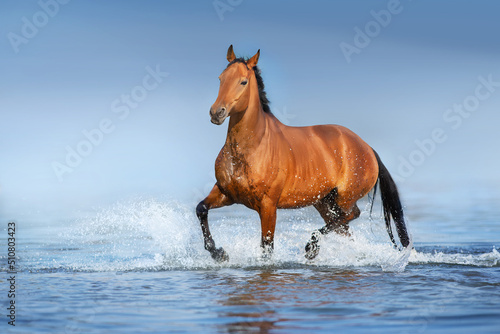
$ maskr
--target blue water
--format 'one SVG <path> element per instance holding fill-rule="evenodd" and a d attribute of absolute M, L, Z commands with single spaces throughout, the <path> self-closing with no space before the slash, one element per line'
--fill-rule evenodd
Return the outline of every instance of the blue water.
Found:
<path fill-rule="evenodd" d="M 259 254 L 260 226 L 257 214 L 238 206 L 213 211 L 208 215 L 216 244 L 225 248 L 230 257 L 229 263 L 215 264 L 203 247 L 201 232 L 191 204 L 169 199 L 134 199 L 64 218 L 55 218 L 48 223 L 36 220 L 17 223 L 16 328 L 9 326 L 3 314 L 0 329 L 15 333 L 98 333 L 107 332 L 132 333 L 145 332 L 168 333 L 328 333 L 336 332 L 373 333 L 500 333 L 500 210 L 494 204 L 498 199 L 495 194 L 484 194 L 458 206 L 449 195 L 429 203 L 423 193 L 412 191 L 406 200 L 408 216 L 415 249 L 401 254 L 390 245 L 377 203 L 371 219 L 368 214 L 368 202 L 361 203 L 365 210 L 360 218 L 352 224 L 352 237 L 329 235 L 322 240 L 320 255 L 311 263 L 304 258 L 304 247 L 312 231 L 323 224 L 314 210 L 306 209 L 279 212 L 274 255 L 271 260 L 263 260 Z M 1 254 L 2 310 L 6 313 L 6 254 Z"/>

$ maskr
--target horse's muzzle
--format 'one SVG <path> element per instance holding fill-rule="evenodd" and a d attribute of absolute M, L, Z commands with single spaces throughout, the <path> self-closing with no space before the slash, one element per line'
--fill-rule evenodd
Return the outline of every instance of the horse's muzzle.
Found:
<path fill-rule="evenodd" d="M 210 111 L 211 121 L 212 123 L 217 125 L 221 125 L 227 117 L 228 115 L 227 109 L 225 107 L 221 107 L 220 109 L 219 107 L 215 113 L 211 107 Z"/>

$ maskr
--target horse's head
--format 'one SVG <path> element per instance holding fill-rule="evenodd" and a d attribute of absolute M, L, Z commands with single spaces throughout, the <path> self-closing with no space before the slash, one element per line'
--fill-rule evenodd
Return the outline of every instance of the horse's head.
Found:
<path fill-rule="evenodd" d="M 254 68 L 257 64 L 260 54 L 260 50 L 251 58 L 246 61 L 240 58 L 236 59 L 232 45 L 228 48 L 227 59 L 230 63 L 219 77 L 220 81 L 220 85 L 218 97 L 210 109 L 210 117 L 213 124 L 221 125 L 227 117 L 246 110 L 248 106 L 250 98 L 250 90 L 252 86 L 258 87 L 257 85 L 254 73 Z"/>

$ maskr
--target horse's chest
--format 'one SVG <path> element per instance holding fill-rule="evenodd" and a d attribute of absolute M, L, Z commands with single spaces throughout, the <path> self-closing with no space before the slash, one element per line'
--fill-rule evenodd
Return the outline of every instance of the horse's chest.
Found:
<path fill-rule="evenodd" d="M 221 152 L 216 162 L 216 176 L 218 184 L 224 191 L 233 197 L 248 196 L 250 192 L 254 191 L 257 186 L 265 184 L 265 181 L 259 171 L 259 166 L 254 163 L 246 157 L 244 158 L 236 154 L 229 154 L 226 152 Z"/>
<path fill-rule="evenodd" d="M 225 154 L 220 156 L 216 164 L 216 177 L 220 187 L 221 186 L 224 188 L 244 188 L 248 187 L 249 182 L 248 178 L 248 174 L 250 169 L 248 162 L 233 156 Z"/>

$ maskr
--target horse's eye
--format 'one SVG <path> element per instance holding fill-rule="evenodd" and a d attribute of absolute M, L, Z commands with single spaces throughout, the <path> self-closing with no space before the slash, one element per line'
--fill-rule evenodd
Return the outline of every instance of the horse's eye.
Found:
<path fill-rule="evenodd" d="M 243 80 L 241 83 L 241 85 L 245 85 L 249 82 L 247 80 Z"/>

